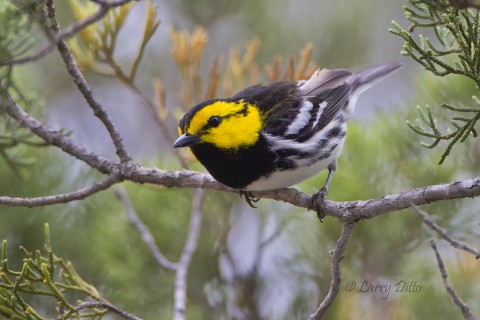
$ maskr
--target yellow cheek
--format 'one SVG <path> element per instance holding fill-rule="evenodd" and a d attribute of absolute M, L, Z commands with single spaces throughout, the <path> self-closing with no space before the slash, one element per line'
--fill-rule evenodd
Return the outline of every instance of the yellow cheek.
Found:
<path fill-rule="evenodd" d="M 178 130 L 178 134 L 179 136 L 183 134 L 183 132 L 181 128 L 179 127 L 176 129 Z"/>
<path fill-rule="evenodd" d="M 216 128 L 212 128 L 202 136 L 202 141 L 211 143 L 220 148 L 227 149 L 238 149 L 238 148 L 251 146 L 257 142 L 259 138 L 259 133 L 262 128 L 261 116 L 257 108 L 250 107 L 246 116 L 242 114 L 229 117 L 223 120 L 220 126 Z"/>
<path fill-rule="evenodd" d="M 217 116 L 223 118 L 242 110 L 244 107 L 243 99 L 242 101 L 236 102 L 217 101 L 199 110 L 191 120 L 186 131 L 190 134 L 197 134 L 201 132 L 207 123 L 209 119 L 213 116 Z"/>

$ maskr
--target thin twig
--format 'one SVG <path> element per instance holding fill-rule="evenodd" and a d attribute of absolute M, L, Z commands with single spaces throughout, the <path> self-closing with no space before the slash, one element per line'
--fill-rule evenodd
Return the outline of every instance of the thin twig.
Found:
<path fill-rule="evenodd" d="M 440 271 L 445 288 L 452 298 L 454 303 L 459 307 L 462 313 L 464 319 L 469 320 L 473 320 L 475 319 L 468 306 L 458 295 L 451 285 L 448 280 L 448 276 L 442 259 L 437 249 L 436 245 L 435 240 L 431 239 L 430 244 L 435 253 L 437 261 L 438 267 Z"/>
<path fill-rule="evenodd" d="M 418 207 L 412 204 L 412 208 L 416 214 L 420 217 L 427 226 L 433 230 L 443 239 L 450 243 L 453 247 L 473 254 L 478 260 L 480 257 L 480 250 L 477 249 L 461 241 L 457 240 L 453 238 L 448 234 L 446 230 L 439 226 L 433 221 L 432 217 Z"/>
<path fill-rule="evenodd" d="M 333 253 L 331 265 L 331 278 L 329 290 L 327 294 L 316 311 L 311 316 L 310 314 L 309 320 L 317 320 L 322 319 L 326 312 L 330 307 L 339 292 L 342 275 L 341 268 L 341 262 L 344 257 L 344 253 L 347 246 L 349 240 L 356 226 L 356 223 L 344 223 L 342 229 L 340 236 L 336 243 L 336 247 Z"/>
<path fill-rule="evenodd" d="M 268 236 L 258 240 L 260 240 L 258 245 L 261 250 L 264 249 L 271 244 L 271 243 L 279 238 L 285 230 L 290 220 L 286 219 L 283 219 L 276 227 L 274 231 Z M 264 232 L 261 232 L 262 237 L 264 233 Z M 264 231 L 263 228 L 261 229 Z"/>
<path fill-rule="evenodd" d="M 116 173 L 107 176 L 101 181 L 73 192 L 48 196 L 32 198 L 11 197 L 5 196 L 0 196 L 0 204 L 11 206 L 31 207 L 52 205 L 71 202 L 77 200 L 82 200 L 94 194 L 107 189 L 113 185 L 121 181 L 120 173 Z"/>
<path fill-rule="evenodd" d="M 93 309 L 97 308 L 106 309 L 111 312 L 119 316 L 124 319 L 131 320 L 141 320 L 141 318 L 139 318 L 111 304 L 112 303 L 97 301 L 93 301 L 91 302 L 85 302 L 75 307 L 75 310 L 78 311 L 85 309 Z"/>
<path fill-rule="evenodd" d="M 159 266 L 166 269 L 173 271 L 177 270 L 178 267 L 177 264 L 172 262 L 165 257 L 162 253 L 159 248 L 156 244 L 153 236 L 148 228 L 141 220 L 132 205 L 126 193 L 123 188 L 120 187 L 115 190 L 117 196 L 123 204 L 129 220 L 131 223 L 137 230 L 142 238 L 143 242 L 145 243 Z"/>
<path fill-rule="evenodd" d="M 201 189 L 197 189 L 193 200 L 191 216 L 187 239 L 181 256 L 178 263 L 178 268 L 175 275 L 174 304 L 174 313 L 173 320 L 186 320 L 187 295 L 187 282 L 188 270 L 190 266 L 193 255 L 197 248 L 201 225 L 203 209 L 203 204 L 205 196 L 205 191 Z"/>
<path fill-rule="evenodd" d="M 174 320 L 184 320 L 186 315 L 187 297 L 187 282 L 188 270 L 190 266 L 192 257 L 197 248 L 199 235 L 201 230 L 202 210 L 205 193 L 205 191 L 200 189 L 196 190 L 193 202 L 189 229 L 186 242 L 178 263 L 171 262 L 162 254 L 155 241 L 151 233 L 144 223 L 140 219 L 134 209 L 125 192 L 122 188 L 116 188 L 116 196 L 122 201 L 130 221 L 140 234 L 143 240 L 160 267 L 170 270 L 175 272 L 174 307 Z"/>
<path fill-rule="evenodd" d="M 57 48 L 64 62 L 69 73 L 73 79 L 77 87 L 85 99 L 90 108 L 93 110 L 95 116 L 100 119 L 100 120 L 106 128 L 116 149 L 116 152 L 122 163 L 127 163 L 133 160 L 126 150 L 123 141 L 122 137 L 107 113 L 101 105 L 95 98 L 89 85 L 77 65 L 74 57 L 67 45 L 66 41 L 62 39 L 63 40 L 58 41 Z M 51 24 L 50 28 L 57 37 L 59 33 L 59 28 L 56 16 L 55 8 L 52 0 L 46 1 L 48 19 Z"/>
<path fill-rule="evenodd" d="M 108 174 L 113 172 L 115 165 L 113 162 L 85 148 L 72 140 L 69 136 L 46 125 L 33 117 L 23 110 L 8 93 L 0 82 L 0 93 L 1 105 L 3 106 L 7 114 L 16 120 L 22 126 L 28 129 L 33 133 L 45 141 L 46 144 L 58 147 L 59 148 L 66 153 L 84 162 L 91 167 L 96 169 L 103 173 Z"/>
<path fill-rule="evenodd" d="M 136 0 L 100 1 L 102 0 L 90 0 L 101 4 L 101 6 L 99 10 L 90 16 L 79 22 L 75 23 L 64 29 L 64 31 L 56 35 L 54 38 L 50 39 L 50 43 L 41 49 L 37 52 L 31 55 L 21 58 L 3 61 L 4 62 L 0 62 L 0 66 L 9 65 L 24 64 L 36 61 L 46 56 L 55 49 L 55 48 L 60 41 L 71 37 L 90 25 L 100 20 L 107 14 L 109 10 Z"/>
<path fill-rule="evenodd" d="M 261 266 L 262 261 L 267 248 L 270 244 L 276 240 L 281 236 L 288 224 L 289 219 L 284 219 L 276 225 L 275 229 L 266 237 L 266 232 L 265 227 L 266 223 L 265 219 L 261 219 L 259 223 L 257 234 L 257 244 L 256 251 L 253 262 L 253 266 L 251 272 L 253 274 L 257 273 Z"/>
<path fill-rule="evenodd" d="M 115 74 L 120 81 L 138 97 L 160 129 L 167 143 L 172 144 L 175 140 L 168 127 L 166 122 L 164 121 L 158 116 L 155 105 L 135 84 L 135 83 L 125 75 L 121 69 L 116 69 Z M 185 159 L 181 154 L 180 150 L 174 148 L 173 151 L 175 155 L 180 162 L 183 168 L 188 169 L 188 163 Z"/>

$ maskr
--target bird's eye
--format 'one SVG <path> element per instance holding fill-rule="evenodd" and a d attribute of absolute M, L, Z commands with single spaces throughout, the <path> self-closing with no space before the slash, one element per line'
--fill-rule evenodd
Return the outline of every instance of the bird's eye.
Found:
<path fill-rule="evenodd" d="M 217 116 L 212 116 L 208 121 L 208 125 L 211 127 L 217 127 L 219 126 L 221 122 L 221 118 Z"/>

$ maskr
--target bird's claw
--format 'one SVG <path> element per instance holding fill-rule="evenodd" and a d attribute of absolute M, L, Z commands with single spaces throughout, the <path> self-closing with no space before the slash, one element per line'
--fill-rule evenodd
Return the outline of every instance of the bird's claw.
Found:
<path fill-rule="evenodd" d="M 325 199 L 326 199 L 328 189 L 326 188 L 328 187 L 324 187 L 321 189 L 316 193 L 312 195 L 310 203 L 308 210 L 315 210 L 320 221 L 321 222 L 322 222 L 326 215 L 323 211 Z"/>
<path fill-rule="evenodd" d="M 244 198 L 249 206 L 253 208 L 258 208 L 253 204 L 256 203 L 261 199 L 259 198 L 254 196 L 251 192 L 245 191 L 240 191 L 240 196 Z"/>

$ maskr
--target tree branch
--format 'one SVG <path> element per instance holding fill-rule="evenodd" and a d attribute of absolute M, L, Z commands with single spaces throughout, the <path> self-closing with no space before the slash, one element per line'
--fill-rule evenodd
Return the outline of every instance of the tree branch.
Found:
<path fill-rule="evenodd" d="M 199 235 L 201 230 L 202 210 L 205 194 L 205 190 L 200 189 L 196 190 L 192 206 L 192 210 L 189 230 L 183 251 L 177 263 L 172 262 L 165 257 L 155 243 L 154 237 L 146 226 L 138 216 L 129 200 L 127 195 L 122 188 L 116 188 L 116 196 L 122 201 L 128 216 L 129 220 L 137 230 L 153 256 L 161 268 L 164 268 L 175 272 L 174 307 L 174 320 L 182 320 L 186 319 L 187 294 L 187 276 L 192 257 L 197 248 Z"/>
<path fill-rule="evenodd" d="M 438 201 L 480 196 L 480 177 L 419 188 L 368 200 L 343 202 L 325 201 L 324 213 L 329 216 L 336 217 L 343 222 L 371 219 L 379 215 L 410 208 L 412 203 L 417 206 Z M 238 191 L 220 184 L 209 175 L 187 170 L 175 171 L 166 171 L 138 166 L 130 171 L 124 171 L 125 179 L 142 183 L 149 183 L 162 185 L 168 187 L 204 188 L 238 193 Z M 252 193 L 255 197 L 273 199 L 289 203 L 298 207 L 308 208 L 311 201 L 311 196 L 292 188 L 285 188 L 276 190 Z"/>
<path fill-rule="evenodd" d="M 44 206 L 70 202 L 72 201 L 84 199 L 94 194 L 107 189 L 122 180 L 119 173 L 114 173 L 107 176 L 101 181 L 73 192 L 42 197 L 30 198 L 0 196 L 0 204 L 11 206 L 33 207 L 40 206 Z"/>
<path fill-rule="evenodd" d="M 192 257 L 197 248 L 199 235 L 200 233 L 203 209 L 202 209 L 205 196 L 205 190 L 197 189 L 193 200 L 191 216 L 187 239 L 179 261 L 175 276 L 174 303 L 174 313 L 173 320 L 186 320 L 187 294 L 187 289 L 188 285 L 187 282 L 188 270 L 190 266 Z"/>
<path fill-rule="evenodd" d="M 103 301 L 94 301 L 90 302 L 85 302 L 75 307 L 75 310 L 78 311 L 85 309 L 95 309 L 97 308 L 106 309 L 124 319 L 131 320 L 141 320 L 141 319 L 115 306 L 110 303 Z"/>
<path fill-rule="evenodd" d="M 437 261 L 438 267 L 440 271 L 445 288 L 452 298 L 454 303 L 459 307 L 462 313 L 464 319 L 469 320 L 474 320 L 474 317 L 471 312 L 467 304 L 458 296 L 456 292 L 451 285 L 448 280 L 448 276 L 442 259 L 437 249 L 435 241 L 431 238 L 430 244 L 435 253 Z"/>
<path fill-rule="evenodd" d="M 480 251 L 477 249 L 461 241 L 455 239 L 448 235 L 447 231 L 436 224 L 432 219 L 427 213 L 416 206 L 412 205 L 412 208 L 416 214 L 420 217 L 427 226 L 433 230 L 443 239 L 450 243 L 453 247 L 473 254 L 478 260 L 480 257 Z"/>
<path fill-rule="evenodd" d="M 165 257 L 162 253 L 159 248 L 156 244 L 153 236 L 148 228 L 141 220 L 132 205 L 124 189 L 120 187 L 115 190 L 116 195 L 123 204 L 129 220 L 131 223 L 137 230 L 141 237 L 144 243 L 145 243 L 159 266 L 168 270 L 175 271 L 177 270 L 177 264 L 172 262 Z"/>
<path fill-rule="evenodd" d="M 339 292 L 342 274 L 341 269 L 341 262 L 344 257 L 344 253 L 347 246 L 349 240 L 356 226 L 355 222 L 348 222 L 343 224 L 343 227 L 339 239 L 337 240 L 336 247 L 333 253 L 331 265 L 331 278 L 329 290 L 327 294 L 317 310 L 311 316 L 310 314 L 309 320 L 317 320 L 322 319 L 326 312 L 330 307 Z"/>
<path fill-rule="evenodd" d="M 157 124 L 167 142 L 168 143 L 172 143 L 176 140 L 172 135 L 165 120 L 160 117 L 157 111 L 157 107 L 155 105 L 135 84 L 134 79 L 126 75 L 122 70 L 115 62 L 112 57 L 112 60 L 108 61 L 115 72 L 111 75 L 116 77 L 120 82 L 132 92 L 136 95 L 149 113 L 152 118 Z M 181 153 L 179 149 L 174 148 L 173 151 L 175 155 L 182 165 L 183 169 L 188 169 L 188 162 L 184 158 Z"/>
<path fill-rule="evenodd" d="M 67 45 L 65 39 L 58 40 L 57 48 L 65 64 L 68 71 L 77 87 L 85 99 L 90 108 L 93 110 L 95 116 L 100 119 L 100 120 L 106 128 L 116 149 L 116 152 L 122 163 L 132 162 L 131 157 L 126 150 L 124 145 L 123 140 L 111 119 L 99 102 L 94 97 L 92 91 L 76 63 L 74 58 Z M 46 2 L 47 10 L 47 15 L 51 25 L 50 29 L 57 38 L 59 34 L 59 27 L 56 17 L 55 8 L 53 4 L 53 0 L 49 0 Z"/>
<path fill-rule="evenodd" d="M 55 130 L 39 121 L 30 115 L 21 108 L 8 93 L 6 89 L 0 83 L 0 93 L 1 103 L 8 115 L 15 119 L 17 121 L 24 127 L 28 129 L 33 133 L 45 141 L 46 144 L 56 146 L 66 153 L 84 162 L 91 167 L 96 169 L 103 173 L 108 174 L 113 172 L 115 166 L 113 162 L 96 154 L 80 145 L 76 143 L 69 137 L 65 134 L 59 131 Z"/>

